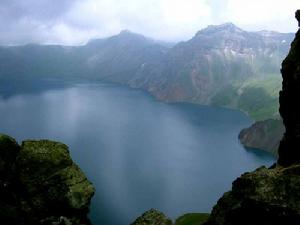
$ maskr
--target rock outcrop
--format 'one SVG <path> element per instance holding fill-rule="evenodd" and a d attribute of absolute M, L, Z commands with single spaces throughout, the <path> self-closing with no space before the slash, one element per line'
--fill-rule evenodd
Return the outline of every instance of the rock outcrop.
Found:
<path fill-rule="evenodd" d="M 131 225 L 173 225 L 173 224 L 172 220 L 168 218 L 162 213 L 154 209 L 150 209 L 150 210 L 146 212 L 135 220 Z"/>
<path fill-rule="evenodd" d="M 24 141 L 21 146 L 11 137 L 4 135 L 0 135 L 0 212 L 1 224 L 6 225 L 18 224 L 27 225 L 43 224 L 56 225 L 86 225 L 90 224 L 87 215 L 89 208 L 90 201 L 94 193 L 94 188 L 80 169 L 71 159 L 67 146 L 61 143 L 46 140 L 36 141 L 32 140 Z"/>
<path fill-rule="evenodd" d="M 257 149 L 264 150 L 273 154 L 274 155 L 278 156 L 278 150 L 279 144 L 282 138 L 285 131 L 285 129 L 281 120 L 273 119 L 267 119 L 269 120 L 260 121 L 256 122 L 248 128 L 243 129 L 240 133 L 239 135 L 239 139 L 242 145 L 247 148 Z"/>
<path fill-rule="evenodd" d="M 286 128 L 286 132 L 280 144 L 279 151 L 279 158 L 278 162 L 280 165 L 287 166 L 291 165 L 295 163 L 300 163 L 300 106 L 299 102 L 300 96 L 300 30 L 297 31 L 295 39 L 292 43 L 290 51 L 288 55 L 282 64 L 282 78 L 283 76 L 282 90 L 280 93 L 280 110 L 279 110 Z M 296 18 L 300 26 L 300 13 L 299 9 L 296 13 Z"/>
<path fill-rule="evenodd" d="M 300 225 L 300 165 L 296 165 L 288 168 L 279 167 L 268 169 L 264 167 L 260 168 L 253 172 L 244 174 L 233 183 L 232 191 L 225 193 L 214 208 L 208 222 L 204 225 L 284 225 Z"/>

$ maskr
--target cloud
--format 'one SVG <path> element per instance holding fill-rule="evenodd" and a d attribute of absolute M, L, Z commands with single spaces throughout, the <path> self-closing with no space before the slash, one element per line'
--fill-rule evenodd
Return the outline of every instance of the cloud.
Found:
<path fill-rule="evenodd" d="M 189 37 L 194 33 L 196 28 L 209 22 L 210 16 L 210 8 L 205 0 L 190 0 L 186 1 L 178 0 L 154 0 L 150 1 L 140 0 L 141 1 L 133 0 L 122 1 L 118 0 L 89 0 L 81 2 L 77 2 L 72 9 L 67 15 L 67 19 L 72 26 L 92 29 L 100 35 L 105 36 L 114 34 L 120 30 L 127 29 L 160 39 L 169 39 L 167 40 Z"/>
<path fill-rule="evenodd" d="M 296 25 L 296 21 L 294 17 L 295 10 L 300 8 L 300 0 L 290 0 L 286 1 L 276 0 L 253 0 L 249 1 L 233 0 L 228 0 L 227 4 L 226 9 L 223 14 L 223 18 L 231 21 L 247 29 L 257 30 L 266 29 L 273 30 L 277 30 L 283 32 L 288 32 L 295 31 Z"/>
<path fill-rule="evenodd" d="M 295 31 L 297 27 L 294 17 L 295 10 L 300 7 L 300 0 L 254 0 L 250 1 L 242 0 L 125 0 L 11 0 L 0 0 L 0 45 L 34 43 L 54 44 L 53 43 L 72 45 L 72 44 L 83 44 L 92 38 L 105 37 L 116 34 L 123 29 L 128 29 L 158 39 L 170 41 L 176 41 L 189 39 L 199 30 L 210 24 L 218 24 L 230 21 L 247 30 L 257 30 L 268 29 L 289 32 Z"/>

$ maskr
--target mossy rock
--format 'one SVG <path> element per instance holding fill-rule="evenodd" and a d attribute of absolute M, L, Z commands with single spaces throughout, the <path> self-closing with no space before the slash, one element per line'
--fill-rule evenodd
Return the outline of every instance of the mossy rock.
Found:
<path fill-rule="evenodd" d="M 74 164 L 70 156 L 69 151 L 67 146 L 61 143 L 47 140 L 36 141 L 34 140 L 29 140 L 22 143 L 20 154 L 17 158 L 17 163 L 20 173 L 20 180 L 25 189 L 27 197 L 35 211 L 40 211 L 41 213 L 67 211 L 76 211 L 80 210 L 87 211 L 92 197 L 94 193 L 94 186 L 89 182 L 84 174 L 77 165 Z"/>
<path fill-rule="evenodd" d="M 21 171 L 21 179 L 27 183 L 26 179 L 36 180 L 42 183 L 51 175 L 62 169 L 74 164 L 69 154 L 69 151 L 67 146 L 61 143 L 47 140 L 43 140 L 39 141 L 30 140 L 28 141 L 23 141 L 21 146 L 21 150 L 17 160 L 18 165 Z"/>
<path fill-rule="evenodd" d="M 210 214 L 204 213 L 190 213 L 183 215 L 176 219 L 175 225 L 201 225 L 208 220 Z"/>
<path fill-rule="evenodd" d="M 69 208 L 77 210 L 87 209 L 90 203 L 90 200 L 94 193 L 94 188 L 92 184 L 88 181 L 86 177 L 80 169 L 79 167 L 74 164 L 66 168 L 53 175 L 45 184 L 48 188 L 47 194 L 49 202 L 58 202 L 59 198 L 61 200 L 61 204 L 65 204 Z"/>
<path fill-rule="evenodd" d="M 1 224 L 6 225 L 22 224 L 29 225 L 91 225 L 87 217 L 90 201 L 94 193 L 94 188 L 80 169 L 72 160 L 67 146 L 61 143 L 47 140 L 38 141 L 34 140 L 23 141 L 21 148 L 16 141 L 16 140 L 6 135 L 0 134 L 0 212 Z"/>
<path fill-rule="evenodd" d="M 131 225 L 173 225 L 172 220 L 167 217 L 161 212 L 158 211 L 154 209 L 150 209 L 150 210 L 146 212 L 141 216 L 136 219 Z"/>
<path fill-rule="evenodd" d="M 280 167 L 276 167 L 269 169 L 262 167 L 250 173 L 246 173 L 233 182 L 232 191 L 225 193 L 213 209 L 212 213 L 207 222 L 206 225 L 253 225 L 260 224 L 277 225 L 281 224 L 292 225 L 300 225 L 300 165 L 294 165 L 286 168 Z"/>

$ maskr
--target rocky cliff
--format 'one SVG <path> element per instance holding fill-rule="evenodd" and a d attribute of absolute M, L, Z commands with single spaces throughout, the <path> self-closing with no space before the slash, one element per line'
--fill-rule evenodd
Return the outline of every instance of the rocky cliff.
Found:
<path fill-rule="evenodd" d="M 243 129 L 240 133 L 239 136 L 240 143 L 247 148 L 258 149 L 267 151 L 273 154 L 274 155 L 278 156 L 278 150 L 279 144 L 282 138 L 285 131 L 285 129 L 281 120 L 275 119 L 267 119 L 269 120 L 260 121 L 256 122 L 248 128 Z"/>
<path fill-rule="evenodd" d="M 286 128 L 286 132 L 281 142 L 279 149 L 279 164 L 286 166 L 290 165 L 294 163 L 300 163 L 300 106 L 299 102 L 300 96 L 300 29 L 296 34 L 296 38 L 292 43 L 290 52 L 282 64 L 282 78 L 283 76 L 282 90 L 280 93 L 280 108 L 279 110 Z M 300 11 L 297 11 L 296 18 L 300 25 Z"/>
<path fill-rule="evenodd" d="M 0 135 L 0 216 L 1 220 L 0 224 L 7 225 L 36 225 L 40 224 L 55 225 L 86 225 L 90 224 L 87 215 L 89 208 L 90 201 L 94 193 L 94 188 L 80 169 L 71 159 L 67 146 L 61 143 L 45 140 L 37 141 L 31 140 L 23 141 L 20 147 L 12 137 L 4 135 Z"/>
<path fill-rule="evenodd" d="M 214 208 L 208 222 L 204 225 L 290 225 L 300 225 L 300 164 L 286 168 L 278 167 L 272 169 L 268 169 L 264 167 L 260 168 L 253 172 L 245 174 L 233 182 L 233 186 L 230 192 L 225 193 Z"/>

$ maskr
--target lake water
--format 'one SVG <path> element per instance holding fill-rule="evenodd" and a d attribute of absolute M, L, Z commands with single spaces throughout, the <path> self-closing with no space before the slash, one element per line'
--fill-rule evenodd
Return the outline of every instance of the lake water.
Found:
<path fill-rule="evenodd" d="M 222 108 L 199 106 L 188 104 L 165 104 L 157 101 L 144 92 L 114 85 L 102 84 L 74 84 L 70 86 L 29 93 L 16 94 L 0 99 L 0 111 L 1 119 L 0 132 L 16 137 L 18 141 L 26 139 L 51 139 L 63 142 L 69 145 L 72 157 L 80 166 L 96 187 L 96 193 L 92 202 L 90 217 L 94 225 L 127 225 L 143 212 L 151 208 L 155 208 L 161 210 L 173 219 L 187 212 L 209 212 L 218 199 L 223 193 L 231 188 L 232 181 L 243 172 L 252 170 L 262 165 L 271 165 L 275 159 L 271 156 L 260 151 L 247 151 L 239 143 L 237 137 L 240 130 L 250 125 L 252 121 L 241 112 Z"/>

